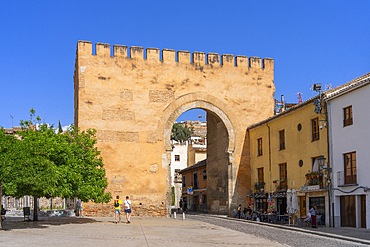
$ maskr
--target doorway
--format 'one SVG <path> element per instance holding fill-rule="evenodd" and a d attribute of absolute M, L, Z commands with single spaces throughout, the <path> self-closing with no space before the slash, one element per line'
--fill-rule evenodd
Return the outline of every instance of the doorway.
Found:
<path fill-rule="evenodd" d="M 360 197 L 361 213 L 361 228 L 366 228 L 366 195 L 361 195 Z"/>
<path fill-rule="evenodd" d="M 344 227 L 356 227 L 356 210 L 355 206 L 356 202 L 355 203 L 356 196 L 341 196 L 340 199 L 340 212 L 341 226 Z"/>

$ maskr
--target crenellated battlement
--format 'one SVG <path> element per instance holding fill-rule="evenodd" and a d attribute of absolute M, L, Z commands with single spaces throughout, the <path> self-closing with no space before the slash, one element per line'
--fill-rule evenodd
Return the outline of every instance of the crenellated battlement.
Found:
<path fill-rule="evenodd" d="M 241 56 L 235 56 L 231 54 L 226 54 L 220 55 L 216 53 L 193 52 L 185 51 L 177 51 L 170 49 L 165 49 L 161 50 L 157 48 L 144 48 L 140 46 L 133 46 L 129 47 L 122 45 L 113 45 L 113 50 L 111 50 L 111 45 L 104 43 L 95 43 L 95 53 L 94 51 L 92 42 L 88 41 L 78 41 L 77 49 L 77 53 L 81 55 L 89 55 L 101 57 L 117 57 L 141 60 L 146 60 L 152 62 L 174 63 L 206 65 L 228 67 L 255 68 L 273 70 L 274 68 L 274 60 L 271 58 L 265 58 Z"/>

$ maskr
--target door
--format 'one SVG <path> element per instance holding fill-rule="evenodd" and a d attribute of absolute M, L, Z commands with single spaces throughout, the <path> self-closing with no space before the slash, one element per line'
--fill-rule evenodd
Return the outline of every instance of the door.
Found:
<path fill-rule="evenodd" d="M 340 212 L 341 226 L 344 227 L 356 227 L 356 214 L 355 201 L 356 197 L 354 196 L 341 196 L 340 199 Z"/>
<path fill-rule="evenodd" d="M 366 228 L 366 195 L 362 195 L 360 196 L 361 210 L 361 228 Z"/>
<path fill-rule="evenodd" d="M 287 213 L 287 199 L 285 198 L 278 198 L 277 201 L 277 210 L 279 215 L 283 215 Z"/>
<path fill-rule="evenodd" d="M 300 204 L 300 217 L 302 217 L 306 216 L 307 213 L 306 208 L 306 198 L 305 196 L 301 196 L 300 198 L 299 196 Z"/>

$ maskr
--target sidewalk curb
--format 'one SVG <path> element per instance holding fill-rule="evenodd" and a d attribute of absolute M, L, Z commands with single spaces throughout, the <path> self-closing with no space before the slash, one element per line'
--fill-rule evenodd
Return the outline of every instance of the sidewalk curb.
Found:
<path fill-rule="evenodd" d="M 273 224 L 262 222 L 253 221 L 241 219 L 226 217 L 228 216 L 210 215 L 205 216 L 201 215 L 197 215 L 199 216 L 206 217 L 210 217 L 231 221 L 237 221 L 242 222 L 248 224 L 256 224 L 268 227 L 277 228 L 294 231 L 301 232 L 309 234 L 316 235 L 338 239 L 352 242 L 370 245 L 370 241 L 368 240 L 357 238 L 340 235 L 330 233 L 315 231 L 300 228 L 292 226 L 287 226 L 283 225 Z"/>

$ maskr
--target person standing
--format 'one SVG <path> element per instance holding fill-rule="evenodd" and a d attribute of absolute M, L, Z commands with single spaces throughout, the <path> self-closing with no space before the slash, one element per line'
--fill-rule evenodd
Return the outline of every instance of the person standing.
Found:
<path fill-rule="evenodd" d="M 182 212 L 183 210 L 183 201 L 181 198 L 179 202 L 179 207 Z"/>
<path fill-rule="evenodd" d="M 123 204 L 124 204 L 124 211 L 125 209 L 127 223 L 130 223 L 130 219 L 132 211 L 131 208 L 131 201 L 129 200 L 129 196 L 126 196 L 126 199 Z"/>
<path fill-rule="evenodd" d="M 76 202 L 77 206 L 78 217 L 83 217 L 83 207 L 82 203 L 84 203 L 79 199 L 77 199 L 77 204 Z"/>
<path fill-rule="evenodd" d="M 118 195 L 117 194 L 115 201 L 114 199 L 115 215 L 115 222 L 116 224 L 121 222 L 121 209 L 122 201 L 120 200 Z"/>
<path fill-rule="evenodd" d="M 316 206 L 312 206 L 310 210 L 309 211 L 310 215 L 311 213 L 311 218 L 312 228 L 317 228 L 316 217 Z"/>
<path fill-rule="evenodd" d="M 240 203 L 237 209 L 237 216 L 240 220 L 241 219 L 242 207 L 242 206 Z"/>

